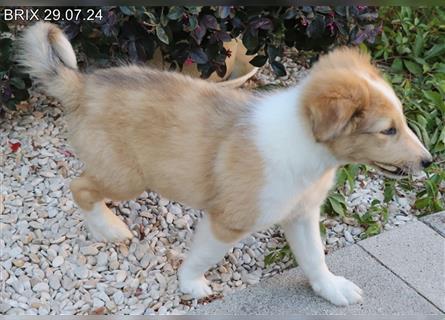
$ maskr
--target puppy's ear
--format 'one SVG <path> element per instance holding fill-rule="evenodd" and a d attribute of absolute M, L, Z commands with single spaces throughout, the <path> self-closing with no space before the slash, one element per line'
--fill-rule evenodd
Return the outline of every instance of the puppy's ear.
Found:
<path fill-rule="evenodd" d="M 315 138 L 317 142 L 326 142 L 335 138 L 342 134 L 347 128 L 352 128 L 353 120 L 359 117 L 369 104 L 369 91 L 365 80 L 355 75 L 350 71 L 342 70 L 331 70 L 322 74 L 318 72 L 309 76 L 309 79 L 304 90 L 303 101 L 304 110 L 311 126 Z"/>

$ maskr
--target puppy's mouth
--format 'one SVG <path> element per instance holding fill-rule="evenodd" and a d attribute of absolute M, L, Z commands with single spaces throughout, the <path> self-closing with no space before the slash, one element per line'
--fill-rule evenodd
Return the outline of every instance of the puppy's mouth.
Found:
<path fill-rule="evenodd" d="M 391 178 L 402 178 L 407 176 L 407 172 L 404 169 L 394 165 L 385 163 L 377 162 L 376 161 L 371 164 L 376 168 L 376 169 L 386 176 L 390 177 Z"/>

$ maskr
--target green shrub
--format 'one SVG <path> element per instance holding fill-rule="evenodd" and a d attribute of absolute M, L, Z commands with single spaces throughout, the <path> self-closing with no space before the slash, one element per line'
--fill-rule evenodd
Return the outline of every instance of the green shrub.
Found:
<path fill-rule="evenodd" d="M 445 9 L 440 7 L 416 8 L 402 7 L 381 8 L 380 16 L 384 17 L 383 32 L 380 38 L 371 49 L 372 55 L 380 65 L 386 66 L 385 75 L 392 84 L 401 99 L 405 109 L 404 111 L 410 126 L 434 156 L 437 163 L 427 170 L 427 177 L 422 187 L 417 189 L 415 207 L 425 214 L 439 211 L 445 209 L 444 188 L 445 174 L 443 158 L 445 154 L 445 35 Z M 402 181 L 397 184 L 406 189 L 413 189 L 411 185 Z"/>
<path fill-rule="evenodd" d="M 142 63 L 151 59 L 158 48 L 161 52 L 164 59 L 172 69 L 181 69 L 185 63 L 195 62 L 203 78 L 207 78 L 214 72 L 223 77 L 226 72 L 225 60 L 231 53 L 224 48 L 223 43 L 237 37 L 241 38 L 249 54 L 259 54 L 250 62 L 256 66 L 263 66 L 268 60 L 277 75 L 285 75 L 285 68 L 276 58 L 282 54 L 284 45 L 306 50 L 325 50 L 331 46 L 342 43 L 350 43 L 373 42 L 381 27 L 374 24 L 377 19 L 377 10 L 373 7 L 358 6 L 342 7 L 312 6 L 294 7 L 236 7 L 230 6 L 216 7 L 212 6 L 154 7 L 117 6 L 102 8 L 102 20 L 86 21 L 87 12 L 82 12 L 77 21 L 60 22 L 66 33 L 80 53 L 85 56 L 87 61 L 93 59 L 95 64 L 107 63 L 109 59 L 121 59 Z M 2 100 L 11 106 L 18 100 L 23 99 L 29 84 L 25 76 L 17 78 L 11 52 L 12 39 L 1 41 L 2 69 L 8 70 L 2 74 Z M 68 8 L 60 8 L 62 12 Z"/>
<path fill-rule="evenodd" d="M 22 73 L 18 67 L 14 62 L 14 52 L 13 39 L 10 37 L 0 37 L 0 102 L 10 108 L 14 108 L 17 103 L 28 98 L 29 97 L 28 90 L 32 84 L 27 74 Z M 0 33 L 9 33 L 9 26 L 0 18 Z"/>
<path fill-rule="evenodd" d="M 400 7 L 383 8 L 380 15 L 390 17 L 384 21 L 382 36 L 375 46 L 371 48 L 374 57 L 379 64 L 386 66 L 385 73 L 403 102 L 409 124 L 430 151 L 437 156 L 445 155 L 445 43 L 445 9 L 438 7 L 420 8 Z"/>

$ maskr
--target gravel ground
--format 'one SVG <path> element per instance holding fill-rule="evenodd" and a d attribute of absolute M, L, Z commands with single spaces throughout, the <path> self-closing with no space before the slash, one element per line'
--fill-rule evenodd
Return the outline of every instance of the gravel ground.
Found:
<path fill-rule="evenodd" d="M 207 274 L 216 293 L 213 297 L 199 301 L 179 292 L 176 271 L 187 251 L 195 225 L 201 216 L 201 212 L 167 200 L 154 193 L 145 193 L 133 201 L 119 203 L 109 202 L 110 207 L 124 219 L 137 236 L 131 242 L 119 244 L 98 243 L 90 240 L 83 225 L 81 213 L 73 202 L 69 189 L 70 180 L 81 172 L 82 165 L 65 139 L 66 129 L 60 106 L 54 101 L 36 92 L 29 101 L 18 106 L 19 112 L 6 113 L 0 127 L 0 137 L 2 149 L 1 193 L 0 248 L 0 314 L 169 314 L 185 313 L 198 304 L 221 298 L 224 294 L 257 283 L 260 279 L 284 271 L 294 262 L 286 260 L 265 267 L 263 259 L 270 251 L 284 246 L 283 236 L 277 227 L 253 234 L 233 248 L 222 262 Z M 383 180 L 375 173 L 369 177 L 359 176 L 354 190 L 347 199 L 350 211 L 361 214 L 365 213 L 372 199 L 383 199 Z M 364 231 L 352 218 L 330 218 L 323 220 L 327 228 L 326 250 L 330 251 L 355 242 Z M 274 77 L 269 67 L 264 67 L 256 77 L 244 85 L 250 89 L 259 84 L 289 85 L 296 82 L 306 71 L 293 61 L 295 52 L 290 51 L 282 61 L 287 67 L 289 75 L 280 79 Z M 385 230 L 417 218 L 410 212 L 415 194 L 403 194 L 389 205 L 390 218 Z"/>

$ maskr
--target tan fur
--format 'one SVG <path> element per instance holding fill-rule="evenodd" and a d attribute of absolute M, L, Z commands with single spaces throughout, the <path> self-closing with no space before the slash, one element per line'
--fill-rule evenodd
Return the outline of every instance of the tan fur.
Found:
<path fill-rule="evenodd" d="M 84 88 L 79 93 L 82 104 L 68 116 L 71 142 L 87 168 L 82 177 L 75 180 L 72 185 L 73 196 L 83 210 L 90 210 L 93 203 L 102 197 L 118 200 L 130 199 L 147 189 L 154 190 L 166 197 L 209 211 L 216 233 L 222 240 L 229 241 L 247 231 L 257 213 L 255 191 L 260 187 L 262 176 L 261 160 L 249 137 L 250 133 L 242 120 L 251 110 L 248 105 L 250 94 L 238 90 L 218 88 L 213 84 L 179 75 L 131 66 L 99 71 L 85 77 Z"/>
<path fill-rule="evenodd" d="M 251 121 L 255 104 L 261 99 L 245 91 L 220 87 L 213 83 L 173 73 L 132 66 L 106 69 L 87 74 L 78 73 L 73 49 L 61 31 L 53 25 L 40 23 L 26 31 L 23 40 L 22 64 L 28 67 L 32 76 L 40 80 L 48 94 L 60 99 L 67 108 L 69 139 L 86 167 L 85 172 L 72 182 L 71 187 L 75 201 L 84 211 L 91 211 L 96 203 L 105 198 L 120 200 L 131 199 L 146 190 L 153 190 L 168 198 L 209 212 L 212 229 L 220 240 L 232 242 L 251 230 L 260 212 L 258 198 L 265 183 L 265 165 L 254 141 L 256 133 Z M 320 58 L 311 71 L 295 106 L 302 104 L 300 115 L 311 129 L 316 141 L 326 145 L 338 159 L 344 162 L 374 163 L 378 161 L 412 169 L 418 165 L 425 152 L 410 136 L 403 114 L 392 105 L 390 101 L 364 79 L 363 75 L 374 81 L 384 82 L 377 69 L 371 65 L 369 57 L 353 49 L 342 48 Z M 307 193 L 327 192 L 327 183 L 334 174 L 330 170 Z M 398 137 L 384 136 L 379 132 L 391 126 L 397 127 Z M 35 51 L 36 39 L 44 44 Z"/>
<path fill-rule="evenodd" d="M 385 86 L 390 87 L 381 76 L 379 71 L 372 65 L 368 56 L 361 53 L 357 49 L 340 48 L 327 55 L 320 58 L 311 71 L 307 85 L 303 95 L 304 112 L 310 121 L 315 138 L 329 146 L 334 155 L 345 163 L 359 163 L 372 164 L 378 162 L 396 165 L 407 172 L 411 172 L 421 170 L 420 164 L 422 159 L 430 158 L 429 153 L 413 139 L 404 116 L 385 95 L 367 82 L 361 75 L 365 76 Z M 397 135 L 393 136 L 382 135 L 381 131 L 391 127 L 397 128 Z"/>

